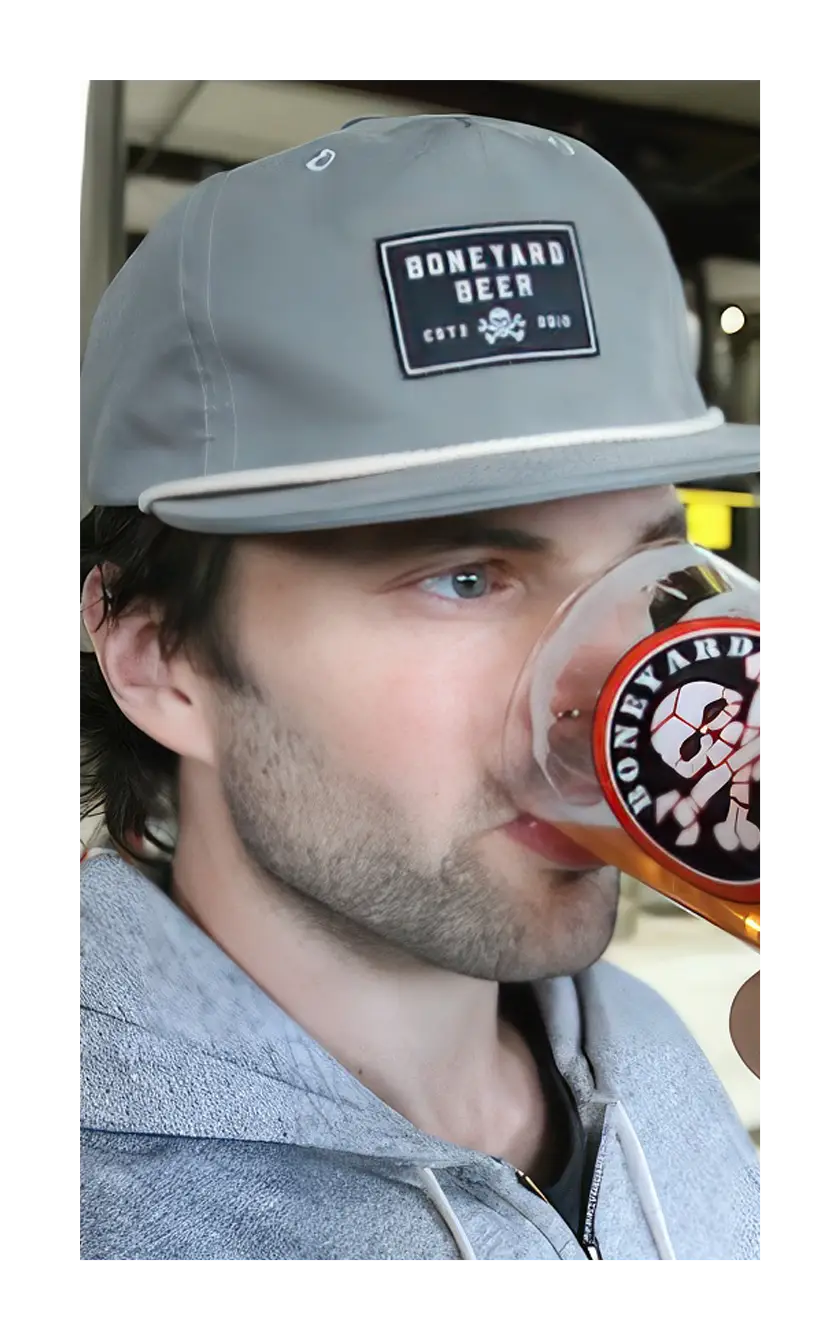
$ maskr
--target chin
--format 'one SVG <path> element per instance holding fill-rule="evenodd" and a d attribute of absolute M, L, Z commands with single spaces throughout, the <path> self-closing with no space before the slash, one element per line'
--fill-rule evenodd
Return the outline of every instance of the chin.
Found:
<path fill-rule="evenodd" d="M 619 873 L 612 868 L 583 872 L 554 869 L 543 870 L 537 878 L 539 890 L 531 883 L 531 896 L 522 900 L 532 912 L 522 930 L 515 952 L 510 954 L 508 962 L 500 964 L 500 981 L 530 981 L 553 977 L 574 975 L 585 970 L 601 958 L 613 936 L 618 911 Z"/>

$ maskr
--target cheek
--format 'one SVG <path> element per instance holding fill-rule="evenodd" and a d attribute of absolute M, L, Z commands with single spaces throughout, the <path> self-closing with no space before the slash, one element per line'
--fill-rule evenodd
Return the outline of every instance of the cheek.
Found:
<path fill-rule="evenodd" d="M 361 639 L 357 628 L 343 637 L 335 627 L 317 649 L 311 644 L 305 659 L 307 674 L 298 680 L 295 691 L 305 719 L 340 767 L 360 774 L 414 805 L 441 798 L 452 806 L 469 799 L 488 773 L 498 774 L 504 720 L 514 685 L 531 645 L 508 625 L 501 623 L 456 628 L 454 622 L 430 621 L 415 630 L 404 621 L 394 621 L 393 628 L 375 628 Z"/>

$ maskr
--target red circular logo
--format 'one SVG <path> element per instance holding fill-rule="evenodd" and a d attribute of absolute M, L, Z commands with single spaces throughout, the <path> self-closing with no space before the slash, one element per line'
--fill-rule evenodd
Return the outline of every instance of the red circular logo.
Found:
<path fill-rule="evenodd" d="M 751 619 L 709 618 L 677 624 L 649 636 L 633 647 L 613 669 L 598 698 L 593 721 L 593 752 L 598 778 L 613 813 L 631 838 L 662 866 L 702 890 L 737 901 L 758 902 L 760 885 L 760 724 L 759 707 L 760 625 Z"/>

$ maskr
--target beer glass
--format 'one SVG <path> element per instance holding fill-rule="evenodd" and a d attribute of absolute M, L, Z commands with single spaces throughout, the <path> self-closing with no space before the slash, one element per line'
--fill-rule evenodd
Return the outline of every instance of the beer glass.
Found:
<path fill-rule="evenodd" d="M 581 847 L 757 949 L 760 941 L 760 850 L 759 583 L 722 558 L 686 542 L 669 542 L 636 550 L 575 592 L 557 611 L 526 664 L 513 695 L 505 727 L 504 749 L 507 784 L 522 812 L 556 826 Z"/>

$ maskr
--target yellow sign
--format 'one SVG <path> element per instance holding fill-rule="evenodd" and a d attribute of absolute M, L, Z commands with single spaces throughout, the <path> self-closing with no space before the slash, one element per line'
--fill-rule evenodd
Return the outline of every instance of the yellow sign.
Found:
<path fill-rule="evenodd" d="M 732 508 L 759 508 L 759 498 L 749 493 L 694 489 L 679 490 L 680 499 L 685 504 L 689 540 L 704 548 L 720 551 L 728 550 L 732 544 Z"/>

